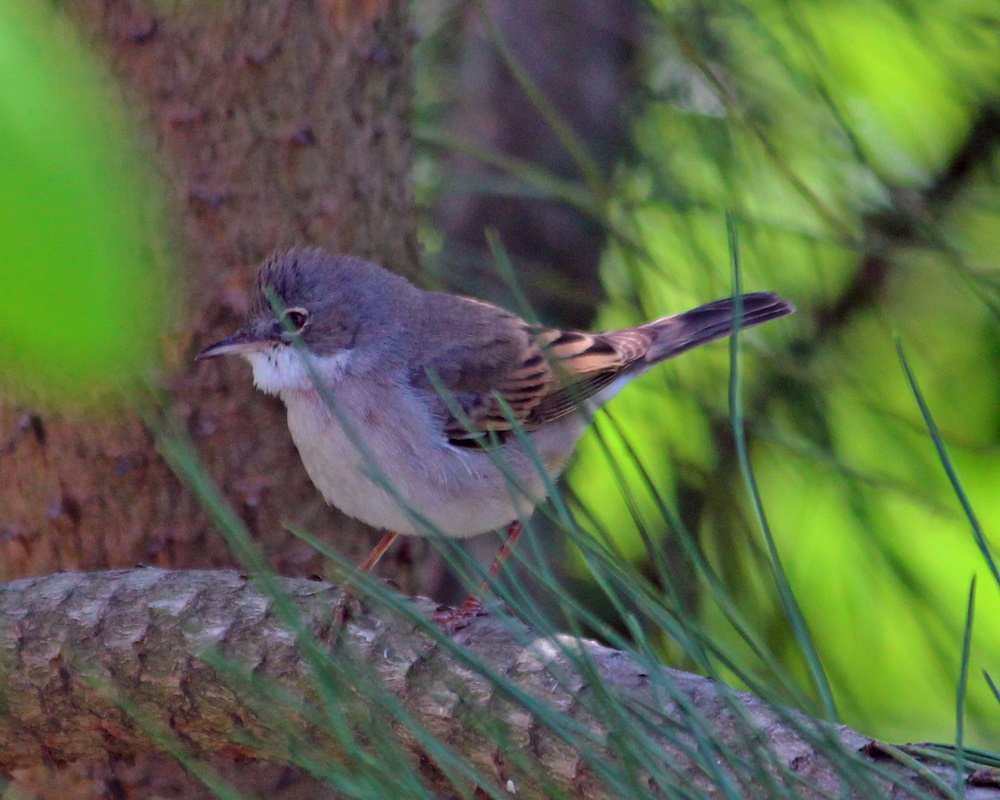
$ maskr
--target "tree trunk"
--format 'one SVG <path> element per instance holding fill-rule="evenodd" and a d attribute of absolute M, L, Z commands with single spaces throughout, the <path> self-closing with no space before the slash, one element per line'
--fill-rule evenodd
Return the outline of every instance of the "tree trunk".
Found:
<path fill-rule="evenodd" d="M 57 5 L 108 64 L 153 156 L 175 227 L 175 238 L 157 247 L 183 264 L 174 299 L 180 312 L 166 343 L 168 358 L 162 385 L 215 479 L 279 572 L 299 576 L 323 571 L 320 559 L 285 529 L 291 524 L 330 538 L 347 558 L 359 558 L 375 540 L 373 534 L 327 507 L 309 481 L 290 440 L 279 403 L 254 391 L 248 368 L 242 363 L 193 364 L 193 354 L 238 325 L 258 263 L 273 249 L 302 243 L 366 256 L 406 275 L 416 274 L 416 218 L 410 188 L 411 39 L 406 0 L 225 0 L 221 2 L 162 3 L 157 0 L 63 0 Z M 0 579 L 68 570 L 151 564 L 166 567 L 232 566 L 235 559 L 199 504 L 156 453 L 153 438 L 137 414 L 127 410 L 83 420 L 40 408 L 17 407 L 0 400 Z M 80 770 L 19 772 L 22 787 L 37 797 L 199 796 L 201 785 L 165 758 L 109 765 L 103 756 Z M 280 771 L 243 768 L 230 760 L 215 766 L 243 786 L 271 786 L 268 797 L 321 797 L 329 794 Z M 385 570 L 408 586 L 399 564 L 386 559 Z"/>
<path fill-rule="evenodd" d="M 184 265 L 179 318 L 170 334 L 168 374 L 162 380 L 210 470 L 280 572 L 303 575 L 321 570 L 319 559 L 283 528 L 290 524 L 332 536 L 346 555 L 361 554 L 372 537 L 330 510 L 310 484 L 287 433 L 281 405 L 253 391 L 248 368 L 242 363 L 193 364 L 192 357 L 201 347 L 236 327 L 258 264 L 271 250 L 303 242 L 363 255 L 411 276 L 416 270 L 415 218 L 410 189 L 410 43 L 405 1 L 338 2 L 334 0 L 229 0 L 217 3 L 163 4 L 150 0 L 63 0 L 62 7 L 105 58 L 122 86 L 123 97 L 149 139 L 177 225 L 178 240 L 168 245 Z M 148 564 L 176 567 L 233 565 L 233 558 L 197 503 L 159 458 L 140 418 L 128 411 L 100 419 L 76 419 L 47 411 L 0 404 L 0 559 L 6 579 L 54 571 Z"/>
<path fill-rule="evenodd" d="M 630 151 L 631 119 L 638 83 L 636 57 L 641 36 L 641 3 L 631 0 L 488 0 L 466 3 L 458 25 L 446 32 L 460 44 L 448 46 L 440 68 L 456 79 L 434 90 L 448 107 L 444 122 L 448 134 L 476 153 L 517 159 L 538 172 L 581 186 L 581 195 L 588 191 L 586 170 L 560 136 L 547 113 L 554 112 L 589 160 L 598 180 L 606 180 Z M 469 152 L 448 153 L 448 179 L 431 213 L 446 237 L 441 257 L 448 265 L 443 277 L 453 290 L 463 290 L 516 309 L 517 300 L 492 266 L 493 259 L 484 231 L 494 229 L 537 310 L 547 322 L 576 328 L 588 326 L 604 293 L 597 272 L 606 234 L 601 221 L 563 200 L 509 189 L 518 179 Z M 511 68 L 511 62 L 543 97 L 544 111 Z"/>

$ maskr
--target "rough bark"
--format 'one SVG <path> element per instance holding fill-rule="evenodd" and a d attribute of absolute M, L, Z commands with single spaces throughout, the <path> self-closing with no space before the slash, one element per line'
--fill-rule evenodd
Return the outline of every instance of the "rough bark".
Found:
<path fill-rule="evenodd" d="M 460 753 L 495 787 L 515 788 L 520 798 L 547 797 L 553 789 L 588 798 L 612 797 L 593 765 L 623 757 L 610 742 L 609 720 L 594 717 L 597 684 L 637 718 L 657 723 L 648 729 L 680 786 L 711 798 L 724 792 L 704 762 L 708 758 L 751 797 L 772 797 L 772 789 L 736 766 L 772 763 L 772 774 L 795 775 L 799 798 L 844 796 L 829 743 L 818 751 L 802 732 L 824 730 L 841 755 L 865 765 L 888 752 L 854 731 L 813 721 L 700 677 L 665 669 L 657 676 L 630 655 L 589 642 L 537 638 L 521 624 L 496 616 L 480 617 L 443 646 L 406 617 L 359 608 L 343 626 L 331 624 L 331 606 L 341 595 L 331 585 L 301 580 L 277 580 L 279 591 L 333 665 L 352 664 L 354 685 L 338 694 L 336 712 L 364 733 L 348 748 L 313 724 L 324 716 L 306 644 L 289 631 L 279 604 L 247 577 L 235 572 L 136 570 L 99 573 L 69 573 L 15 582 L 0 588 L 0 667 L 4 672 L 0 726 L 0 767 L 8 770 L 37 763 L 171 750 L 199 757 L 218 752 L 287 762 L 305 754 L 327 767 L 358 762 L 357 747 L 378 748 L 371 731 L 397 736 L 430 787 L 472 795 L 473 785 L 451 786 L 412 732 L 418 724 Z M 847 797 L 909 797 L 916 788 L 943 797 L 922 777 L 883 757 L 880 770 L 871 769 L 871 784 Z M 588 759 L 512 696 L 513 691 L 534 697 L 596 738 L 595 754 Z M 997 777 L 980 773 L 967 787 L 968 798 L 1000 798 Z M 597 675 L 584 677 L 565 654 L 572 646 L 587 651 Z M 512 687 L 505 692 L 465 660 L 465 653 L 482 660 Z M 392 719 L 377 698 L 391 697 L 411 718 L 404 724 Z M 699 723 L 703 742 L 725 743 L 725 758 L 694 746 Z M 511 755 L 512 746 L 532 761 L 533 774 L 522 774 Z M 425 618 L 433 608 L 430 601 L 413 599 L 410 608 Z M 650 797 L 674 794 L 666 787 L 648 787 Z M 937 768 L 938 776 L 954 784 L 946 769 Z"/>
<path fill-rule="evenodd" d="M 279 404 L 254 393 L 246 366 L 235 362 L 195 366 L 190 359 L 201 346 L 233 329 L 247 301 L 247 290 L 258 263 L 271 249 L 306 242 L 371 257 L 400 272 L 416 272 L 415 218 L 410 189 L 410 39 L 407 3 L 399 0 L 242 0 L 166 4 L 151 0 L 62 0 L 59 6 L 108 63 L 157 164 L 176 223 L 178 240 L 161 245 L 186 266 L 178 285 L 178 320 L 165 345 L 169 355 L 163 385 L 197 442 L 215 480 L 236 503 L 243 518 L 281 571 L 302 576 L 320 569 L 318 557 L 286 533 L 285 523 L 336 534 L 343 553 L 360 553 L 370 545 L 370 535 L 328 509 L 309 482 L 290 441 Z M 37 408 L 14 407 L 0 398 L 0 558 L 4 579 L 65 569 L 153 564 L 176 567 L 234 565 L 233 558 L 200 507 L 155 452 L 153 439 L 136 416 L 128 412 L 80 420 Z"/>

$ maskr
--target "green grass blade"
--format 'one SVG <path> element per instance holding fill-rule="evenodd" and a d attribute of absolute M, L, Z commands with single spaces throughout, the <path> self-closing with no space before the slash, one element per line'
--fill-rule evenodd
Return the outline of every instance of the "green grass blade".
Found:
<path fill-rule="evenodd" d="M 896 349 L 906 377 L 937 452 L 938 456 L 972 529 L 977 544 L 990 570 L 996 584 L 1000 589 L 1000 573 L 978 518 L 966 493 L 932 414 L 906 357 L 901 338 L 896 338 Z"/>
<path fill-rule="evenodd" d="M 960 672 L 956 700 L 956 733 L 955 738 L 956 756 L 955 760 L 956 780 L 956 794 L 961 798 L 965 797 L 964 762 L 965 711 L 968 683 L 969 662 L 975 605 L 976 579 L 973 575 L 970 585 L 967 610 L 963 635 Z"/>
<path fill-rule="evenodd" d="M 734 311 L 734 326 L 730 339 L 730 370 L 729 397 L 731 420 L 739 466 L 765 540 L 773 577 L 786 615 L 805 660 L 821 702 L 824 717 L 832 721 L 837 719 L 837 711 L 831 688 L 803 614 L 792 590 L 778 552 L 764 509 L 762 500 L 749 457 L 741 395 L 739 320 L 742 314 L 742 285 L 737 232 L 734 219 L 727 214 L 727 229 L 733 273 Z"/>
<path fill-rule="evenodd" d="M 986 682 L 998 703 L 1000 703 L 1000 686 L 999 688 L 988 671 L 983 670 L 983 675 Z"/>

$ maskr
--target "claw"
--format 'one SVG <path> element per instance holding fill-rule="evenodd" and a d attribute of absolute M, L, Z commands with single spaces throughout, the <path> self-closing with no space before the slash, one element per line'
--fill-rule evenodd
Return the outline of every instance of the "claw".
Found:
<path fill-rule="evenodd" d="M 483 606 L 478 597 L 474 595 L 469 595 L 459 608 L 442 607 L 432 615 L 432 620 L 440 626 L 447 634 L 451 635 L 470 624 L 475 617 L 488 615 L 488 611 Z"/>

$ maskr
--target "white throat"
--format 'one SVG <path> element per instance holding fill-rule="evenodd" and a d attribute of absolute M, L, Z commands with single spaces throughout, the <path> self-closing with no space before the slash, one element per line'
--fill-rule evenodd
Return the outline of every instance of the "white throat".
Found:
<path fill-rule="evenodd" d="M 312 371 L 328 385 L 334 383 L 343 375 L 350 360 L 351 351 L 345 350 L 330 356 L 321 357 L 301 352 L 292 346 L 280 345 L 265 350 L 253 351 L 242 354 L 252 366 L 255 387 L 268 394 L 279 395 L 285 392 L 305 391 L 313 388 Z"/>

